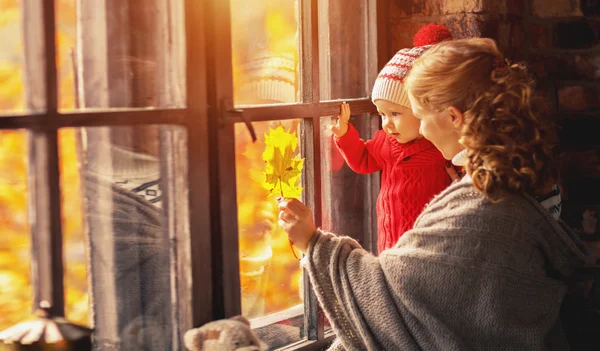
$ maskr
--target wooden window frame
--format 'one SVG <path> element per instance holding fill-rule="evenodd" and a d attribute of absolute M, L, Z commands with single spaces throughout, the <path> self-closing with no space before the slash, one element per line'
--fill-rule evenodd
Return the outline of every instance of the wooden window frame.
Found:
<path fill-rule="evenodd" d="M 239 273 L 237 212 L 235 182 L 234 123 L 245 123 L 252 132 L 252 122 L 292 119 L 302 119 L 302 142 L 307 164 L 302 178 L 306 188 L 305 200 L 314 212 L 316 225 L 321 226 L 321 191 L 321 161 L 320 146 L 321 118 L 338 114 L 340 101 L 321 101 L 319 46 L 319 0 L 299 0 L 301 37 L 301 103 L 236 107 L 233 103 L 232 61 L 219 59 L 231 56 L 230 1 L 216 0 L 185 0 L 186 82 L 186 107 L 170 109 L 92 109 L 64 112 L 58 111 L 58 102 L 55 30 L 55 0 L 25 1 L 22 10 L 28 24 L 24 30 L 26 87 L 44 90 L 45 106 L 32 98 L 27 99 L 28 114 L 0 117 L 0 129 L 27 129 L 30 133 L 30 150 L 29 179 L 32 250 L 32 280 L 34 284 L 34 306 L 43 300 L 50 301 L 55 315 L 64 315 L 64 294 L 58 135 L 59 128 L 72 127 L 159 125 L 179 125 L 187 129 L 187 160 L 169 159 L 170 164 L 187 164 L 189 207 L 183 208 L 173 199 L 185 191 L 174 184 L 167 186 L 166 214 L 189 211 L 189 223 L 183 223 L 168 215 L 168 236 L 180 238 L 177 245 L 179 272 L 187 272 L 178 278 L 177 298 L 180 302 L 177 322 L 182 331 L 212 320 L 241 314 L 241 305 Z M 370 63 L 370 74 L 374 74 L 387 60 L 388 53 L 386 32 L 388 0 L 367 0 L 369 15 L 376 19 L 376 25 L 367 29 L 369 51 L 378 53 Z M 286 350 L 320 349 L 333 337 L 332 332 L 324 333 L 323 316 L 319 313 L 316 298 L 309 285 L 305 283 L 305 327 L 307 339 L 281 349 Z M 352 103 L 353 114 L 374 113 L 375 109 L 369 98 L 345 100 Z M 170 172 L 163 167 L 162 172 Z"/>

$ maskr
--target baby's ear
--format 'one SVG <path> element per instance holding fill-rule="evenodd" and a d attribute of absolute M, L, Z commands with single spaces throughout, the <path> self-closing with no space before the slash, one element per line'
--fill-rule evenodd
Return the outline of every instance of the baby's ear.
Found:
<path fill-rule="evenodd" d="M 184 343 L 186 348 L 190 351 L 201 351 L 203 348 L 203 344 L 205 337 L 204 332 L 198 328 L 196 328 L 187 331 L 184 335 Z"/>
<path fill-rule="evenodd" d="M 250 327 L 250 322 L 244 316 L 240 315 L 239 315 L 231 318 L 229 319 L 241 322 L 245 324 L 249 327 Z"/>

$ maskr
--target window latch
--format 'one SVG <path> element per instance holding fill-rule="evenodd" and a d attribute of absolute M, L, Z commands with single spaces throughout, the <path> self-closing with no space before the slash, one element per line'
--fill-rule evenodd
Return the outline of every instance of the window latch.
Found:
<path fill-rule="evenodd" d="M 251 121 L 244 115 L 243 109 L 228 108 L 223 108 L 224 114 L 226 118 L 230 120 L 239 118 L 243 121 L 252 139 L 253 143 L 257 141 L 257 136 Z M 229 101 L 229 104 L 225 99 L 222 102 L 222 107 L 230 107 L 234 105 Z"/>

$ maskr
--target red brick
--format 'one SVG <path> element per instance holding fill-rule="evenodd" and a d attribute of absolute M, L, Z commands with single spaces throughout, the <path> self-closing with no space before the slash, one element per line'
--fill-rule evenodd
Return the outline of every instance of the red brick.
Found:
<path fill-rule="evenodd" d="M 491 2 L 484 0 L 445 0 L 442 4 L 441 9 L 444 14 L 472 13 L 481 13 L 486 11 L 486 6 Z M 503 1 L 497 0 L 496 3 L 501 3 Z M 491 3 L 495 3 L 493 0 Z"/>
<path fill-rule="evenodd" d="M 541 113 L 547 114 L 554 114 L 556 107 L 556 102 L 555 89 L 552 87 L 538 87 L 534 93 L 534 97 L 536 104 L 540 104 L 539 106 L 541 109 Z"/>
<path fill-rule="evenodd" d="M 504 14 L 508 13 L 517 14 L 523 14 L 523 0 L 393 0 L 390 4 L 390 16 L 400 19 L 403 18 L 409 18 L 459 14 L 480 14 L 484 13 L 493 14 Z"/>
<path fill-rule="evenodd" d="M 508 14 L 512 14 L 523 15 L 525 12 L 525 1 L 521 0 L 507 0 L 506 3 L 506 13 Z"/>
<path fill-rule="evenodd" d="M 558 69 L 559 62 L 561 61 L 561 58 L 557 56 L 552 56 L 548 57 L 531 55 L 528 59 L 529 68 L 531 73 L 535 76 L 537 80 L 544 80 L 550 78 L 554 78 L 559 79 L 561 78 L 556 76 L 562 74 L 562 70 Z"/>
<path fill-rule="evenodd" d="M 589 81 L 600 80 L 600 54 L 561 54 L 557 55 L 540 55 L 530 56 L 528 60 L 531 66 L 531 69 L 538 79 L 574 80 L 585 80 Z"/>
<path fill-rule="evenodd" d="M 427 22 L 416 22 L 410 19 L 404 19 L 406 20 L 401 20 L 394 23 L 390 23 L 390 32 L 391 48 L 392 54 L 399 50 L 403 48 L 412 47 L 413 45 L 413 40 L 415 33 Z"/>
<path fill-rule="evenodd" d="M 531 5 L 533 14 L 538 17 L 546 18 L 553 17 L 565 17 L 582 16 L 583 14 L 580 9 L 579 0 L 531 0 Z"/>
<path fill-rule="evenodd" d="M 584 16 L 596 16 L 600 15 L 600 0 L 580 0 L 581 4 L 580 6 Z"/>
<path fill-rule="evenodd" d="M 529 31 L 531 39 L 531 44 L 532 48 L 545 49 L 551 47 L 551 42 L 550 31 L 548 27 L 544 25 L 540 24 L 531 24 L 529 27 Z"/>
<path fill-rule="evenodd" d="M 504 17 L 492 17 L 485 21 L 482 26 L 482 36 L 491 38 L 496 40 L 499 48 L 504 54 L 508 58 L 514 61 L 518 61 L 523 59 L 524 36 L 523 35 L 522 21 L 518 18 Z"/>
<path fill-rule="evenodd" d="M 592 111 L 600 109 L 600 87 L 588 86 L 566 86 L 560 88 L 558 92 L 558 103 L 560 111 L 569 112 L 577 112 Z"/>
<path fill-rule="evenodd" d="M 524 0 L 446 0 L 442 2 L 441 9 L 443 14 L 453 14 L 466 13 L 481 14 L 485 13 L 490 14 L 523 14 L 524 10 Z"/>
<path fill-rule="evenodd" d="M 600 22 L 596 20 L 581 20 L 577 21 L 561 22 L 554 25 L 553 32 L 553 43 L 557 48 L 566 49 L 588 49 L 597 45 L 600 40 Z"/>
<path fill-rule="evenodd" d="M 442 24 L 446 25 L 450 30 L 452 32 L 455 39 L 481 37 L 487 20 L 490 18 L 486 15 L 468 14 L 460 14 L 458 15 L 452 15 L 441 17 Z"/>
<path fill-rule="evenodd" d="M 596 147 L 588 150 L 570 150 L 561 155 L 561 168 L 563 173 L 566 178 L 574 179 L 589 178 L 600 178 L 600 147 Z"/>
<path fill-rule="evenodd" d="M 390 12 L 391 16 L 398 18 L 404 18 L 420 16 L 430 16 L 440 14 L 440 10 L 441 0 L 394 0 L 390 2 Z"/>

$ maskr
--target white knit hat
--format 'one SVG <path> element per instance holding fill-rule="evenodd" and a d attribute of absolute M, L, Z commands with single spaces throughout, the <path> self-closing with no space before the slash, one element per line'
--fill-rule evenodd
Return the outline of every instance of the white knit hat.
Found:
<path fill-rule="evenodd" d="M 404 86 L 404 80 L 412 67 L 413 62 L 431 47 L 429 44 L 428 46 L 409 48 L 398 51 L 395 55 L 385 66 L 379 74 L 375 82 L 372 93 L 372 101 L 381 100 L 385 100 L 410 108 L 411 107 L 407 92 Z"/>
<path fill-rule="evenodd" d="M 375 82 L 372 93 L 372 101 L 381 100 L 386 100 L 406 107 L 411 108 L 410 102 L 404 84 L 404 80 L 408 74 L 415 60 L 425 53 L 431 46 L 446 40 L 452 40 L 452 35 L 448 28 L 442 25 L 432 23 L 421 28 L 415 35 L 413 43 L 414 47 L 400 50 L 396 54 L 386 65 L 379 74 Z"/>

